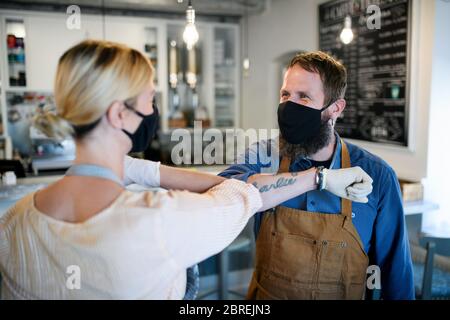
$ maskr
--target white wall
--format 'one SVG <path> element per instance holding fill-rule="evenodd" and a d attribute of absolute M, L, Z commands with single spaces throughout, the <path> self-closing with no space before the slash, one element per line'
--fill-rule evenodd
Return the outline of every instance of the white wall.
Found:
<path fill-rule="evenodd" d="M 26 47 L 27 87 L 31 90 L 36 90 L 53 91 L 53 85 L 58 59 L 67 49 L 86 38 L 102 39 L 102 31 L 101 20 L 93 16 L 83 15 L 81 21 L 81 28 L 72 30 L 67 29 L 66 24 L 67 15 L 63 14 L 49 14 L 35 13 L 31 14 L 25 13 L 25 17 L 27 34 L 25 43 Z"/>
<path fill-rule="evenodd" d="M 276 72 L 276 59 L 287 52 L 303 50 L 316 50 L 318 42 L 317 13 L 317 0 L 300 1 L 296 0 L 274 0 L 269 2 L 269 8 L 263 15 L 249 16 L 249 37 L 248 41 L 250 62 L 251 68 L 248 77 L 243 79 L 243 97 L 242 124 L 244 128 L 275 128 L 276 122 L 275 114 L 278 103 L 279 81 Z"/>
<path fill-rule="evenodd" d="M 287 52 L 318 49 L 318 5 L 327 0 L 272 0 L 268 10 L 262 15 L 249 17 L 249 53 L 251 64 L 250 76 L 243 79 L 243 97 L 242 124 L 244 128 L 273 128 L 277 127 L 276 110 L 278 102 L 279 81 L 276 72 L 276 59 Z M 386 146 L 370 143 L 352 141 L 385 159 L 396 171 L 400 178 L 418 181 L 427 176 L 428 109 L 429 109 L 432 52 L 433 37 L 434 1 L 426 1 L 414 0 L 413 7 L 411 79 L 410 121 L 411 149 Z"/>
<path fill-rule="evenodd" d="M 426 198 L 440 204 L 440 210 L 432 214 L 425 216 L 424 223 L 424 229 L 433 232 L 433 234 L 440 233 L 448 235 L 450 231 L 450 171 L 448 163 L 450 156 L 450 92 L 449 88 L 450 80 L 450 2 L 445 2 L 441 0 L 435 0 L 434 39 L 432 65 L 431 94 L 429 113 L 430 124 L 429 129 L 428 154 L 428 177 L 425 181 Z"/>
<path fill-rule="evenodd" d="M 85 39 L 104 39 L 120 42 L 142 51 L 148 36 L 145 32 L 145 27 L 155 27 L 161 24 L 160 20 L 130 17 L 105 16 L 105 24 L 103 25 L 102 16 L 81 13 L 81 28 L 69 30 L 66 26 L 66 21 L 68 16 L 64 13 L 57 13 L 26 11 L 20 11 L 0 10 L 0 15 L 6 17 L 16 17 L 25 20 L 26 38 L 25 42 L 27 77 L 27 89 L 34 90 L 52 91 L 58 59 L 68 48 Z M 159 43 L 164 43 L 164 35 L 161 31 Z M 167 52 L 161 51 L 159 56 L 165 57 Z M 157 77 L 163 80 L 165 75 L 163 72 Z"/>

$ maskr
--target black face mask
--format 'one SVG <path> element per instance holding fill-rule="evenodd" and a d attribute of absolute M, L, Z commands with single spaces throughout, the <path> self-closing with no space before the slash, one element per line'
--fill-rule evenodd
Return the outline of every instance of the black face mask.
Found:
<path fill-rule="evenodd" d="M 158 109 L 155 103 L 153 105 L 154 112 L 149 115 L 145 115 L 140 112 L 135 110 L 131 107 L 125 104 L 126 107 L 142 118 L 142 122 L 133 134 L 123 129 L 121 130 L 132 140 L 132 148 L 130 152 L 141 152 L 145 151 L 151 142 L 155 135 L 158 126 L 159 114 Z"/>
<path fill-rule="evenodd" d="M 281 133 L 284 139 L 291 144 L 301 144 L 313 138 L 319 134 L 321 125 L 321 113 L 329 107 L 329 106 L 323 108 L 319 110 L 287 100 L 286 102 L 280 103 L 278 109 L 278 122 Z"/>

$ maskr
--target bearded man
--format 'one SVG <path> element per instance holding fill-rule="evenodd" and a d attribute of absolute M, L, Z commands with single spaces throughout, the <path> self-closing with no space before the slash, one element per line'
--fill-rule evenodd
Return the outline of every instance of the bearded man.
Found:
<path fill-rule="evenodd" d="M 291 199 L 268 211 L 255 215 L 256 263 L 248 294 L 248 299 L 364 299 L 367 295 L 367 271 L 372 270 L 381 282 L 381 299 L 414 299 L 413 272 L 400 189 L 395 172 L 385 161 L 357 146 L 343 141 L 334 129 L 336 120 L 344 111 L 346 104 L 344 97 L 347 83 L 347 72 L 342 64 L 324 52 L 310 52 L 296 55 L 288 66 L 280 93 L 280 103 L 278 107 L 278 122 L 280 130 L 279 146 L 275 140 L 261 141 L 249 147 L 236 163 L 219 175 L 238 179 L 255 184 L 261 191 L 277 189 L 278 176 L 284 172 L 300 172 L 316 166 L 318 173 L 318 190 L 311 191 Z M 351 166 L 359 166 L 373 178 L 373 190 L 365 203 L 358 203 L 336 196 L 321 188 L 322 182 L 326 180 L 327 169 L 347 168 Z"/>

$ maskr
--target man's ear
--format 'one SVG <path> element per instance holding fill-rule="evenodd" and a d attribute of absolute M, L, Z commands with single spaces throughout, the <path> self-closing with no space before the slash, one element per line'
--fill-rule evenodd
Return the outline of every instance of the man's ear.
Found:
<path fill-rule="evenodd" d="M 123 128 L 124 110 L 122 103 L 118 101 L 116 101 L 111 104 L 106 113 L 106 117 L 108 121 L 114 128 L 119 129 Z"/>
<path fill-rule="evenodd" d="M 335 102 L 330 108 L 330 110 L 331 118 L 335 120 L 341 115 L 344 110 L 346 106 L 346 100 L 342 98 L 335 101 Z"/>

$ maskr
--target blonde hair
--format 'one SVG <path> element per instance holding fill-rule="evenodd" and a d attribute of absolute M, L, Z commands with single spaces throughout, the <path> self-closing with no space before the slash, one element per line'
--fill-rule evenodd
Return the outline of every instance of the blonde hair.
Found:
<path fill-rule="evenodd" d="M 70 135 L 81 138 L 96 126 L 111 104 L 115 101 L 122 101 L 134 99 L 140 94 L 153 78 L 154 70 L 148 58 L 138 51 L 121 44 L 107 41 L 93 40 L 85 40 L 66 51 L 59 60 L 55 81 L 54 93 L 56 108 L 56 114 L 48 110 L 42 110 L 34 119 L 35 126 L 50 137 L 64 138 Z"/>

